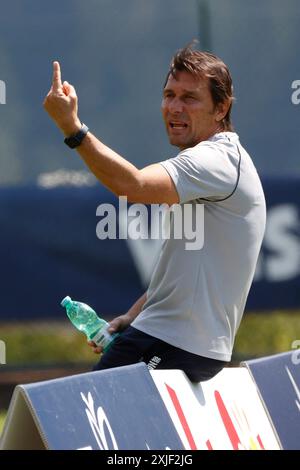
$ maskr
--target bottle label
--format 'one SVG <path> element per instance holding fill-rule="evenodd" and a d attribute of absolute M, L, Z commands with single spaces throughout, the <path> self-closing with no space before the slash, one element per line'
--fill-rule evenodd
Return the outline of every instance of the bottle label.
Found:
<path fill-rule="evenodd" d="M 105 348 L 109 345 L 113 338 L 112 337 L 108 332 L 107 329 L 106 325 L 105 327 L 101 328 L 96 332 L 94 336 L 92 335 L 90 335 L 90 339 L 98 346 Z"/>

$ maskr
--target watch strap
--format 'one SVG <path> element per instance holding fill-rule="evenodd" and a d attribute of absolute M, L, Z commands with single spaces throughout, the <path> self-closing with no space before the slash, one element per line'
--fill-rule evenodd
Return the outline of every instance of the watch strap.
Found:
<path fill-rule="evenodd" d="M 87 134 L 89 130 L 89 129 L 83 122 L 80 130 L 75 134 L 64 139 L 64 143 L 70 147 L 72 149 L 73 149 L 79 146 Z"/>

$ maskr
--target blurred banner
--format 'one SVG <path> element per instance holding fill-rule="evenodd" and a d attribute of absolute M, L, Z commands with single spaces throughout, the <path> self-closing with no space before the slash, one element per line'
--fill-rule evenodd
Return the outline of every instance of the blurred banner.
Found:
<path fill-rule="evenodd" d="M 104 221 L 104 215 L 96 214 L 98 206 L 105 203 L 110 207 L 116 207 L 117 215 L 120 201 L 100 185 L 89 187 L 58 187 L 51 189 L 36 187 L 0 188 L 1 204 L 0 208 L 1 240 L 0 246 L 1 266 L 1 295 L 0 320 L 51 318 L 55 319 L 64 318 L 65 313 L 60 306 L 61 299 L 66 295 L 89 304 L 102 316 L 108 318 L 125 312 L 146 289 L 160 248 L 160 240 L 98 239 L 99 223 Z M 249 295 L 247 309 L 252 310 L 288 308 L 300 308 L 300 195 L 299 191 L 300 179 L 263 178 L 268 210 L 267 228 L 254 282 Z"/>
<path fill-rule="evenodd" d="M 299 449 L 300 445 L 299 434 L 300 436 L 300 400 L 300 392 L 299 349 L 292 351 L 245 362 L 244 365 L 248 368 L 255 383 L 258 391 L 264 403 L 266 409 L 280 441 L 283 450 L 292 450 Z"/>

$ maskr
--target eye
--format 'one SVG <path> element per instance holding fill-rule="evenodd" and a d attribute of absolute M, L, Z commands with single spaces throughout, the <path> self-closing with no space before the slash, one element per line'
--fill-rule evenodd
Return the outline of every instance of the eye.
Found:
<path fill-rule="evenodd" d="M 188 103 L 191 102 L 191 103 L 197 101 L 197 98 L 195 96 L 191 95 L 187 95 L 187 97 L 186 95 L 184 99 L 186 103 L 187 101 Z"/>

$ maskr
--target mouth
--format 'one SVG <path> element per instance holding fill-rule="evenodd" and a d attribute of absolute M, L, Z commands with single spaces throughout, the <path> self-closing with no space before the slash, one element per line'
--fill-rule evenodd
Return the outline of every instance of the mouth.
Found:
<path fill-rule="evenodd" d="M 185 122 L 179 121 L 170 121 L 169 124 L 170 128 L 176 130 L 183 130 L 187 128 L 188 126 Z"/>

